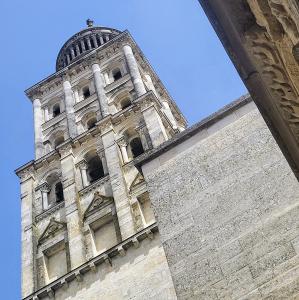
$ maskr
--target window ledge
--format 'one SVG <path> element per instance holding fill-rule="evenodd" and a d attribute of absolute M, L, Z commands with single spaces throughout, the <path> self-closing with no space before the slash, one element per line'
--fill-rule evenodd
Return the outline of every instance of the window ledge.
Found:
<path fill-rule="evenodd" d="M 60 113 L 60 114 L 55 117 L 50 119 L 44 123 L 42 125 L 42 129 L 45 130 L 54 125 L 58 123 L 65 118 L 66 114 L 66 112 L 64 111 Z"/>
<path fill-rule="evenodd" d="M 110 179 L 109 175 L 105 175 L 105 176 L 99 179 L 88 186 L 84 188 L 79 191 L 79 195 L 81 196 L 90 192 L 98 187 L 109 180 Z"/>
<path fill-rule="evenodd" d="M 122 77 L 115 81 L 105 86 L 105 89 L 107 93 L 110 92 L 121 85 L 127 82 L 130 78 L 130 77 L 129 73 L 127 73 L 122 76 Z"/>
<path fill-rule="evenodd" d="M 69 283 L 74 280 L 81 281 L 84 275 L 92 270 L 96 271 L 98 266 L 104 263 L 110 265 L 114 262 L 111 259 L 119 255 L 121 256 L 125 256 L 128 249 L 133 247 L 137 249 L 140 245 L 140 242 L 148 238 L 150 239 L 154 239 L 155 235 L 158 231 L 158 227 L 156 223 L 155 223 L 143 229 L 134 235 L 95 257 L 73 270 L 49 284 L 40 289 L 34 293 L 22 299 L 25 300 L 31 300 L 38 299 L 52 295 L 57 290 L 63 287 L 67 288 Z"/>
<path fill-rule="evenodd" d="M 86 106 L 92 103 L 93 102 L 97 99 L 97 95 L 98 94 L 94 93 L 92 94 L 87 98 L 80 101 L 76 103 L 75 102 L 74 108 L 75 112 L 76 112 Z"/>
<path fill-rule="evenodd" d="M 61 202 L 56 204 L 52 206 L 35 217 L 35 221 L 38 222 L 42 220 L 52 214 L 58 210 L 59 210 L 65 206 L 65 202 L 63 201 Z"/>

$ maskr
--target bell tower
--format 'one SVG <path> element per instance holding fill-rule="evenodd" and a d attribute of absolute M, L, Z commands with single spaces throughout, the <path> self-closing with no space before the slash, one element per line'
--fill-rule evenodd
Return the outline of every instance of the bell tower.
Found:
<path fill-rule="evenodd" d="M 123 32 L 110 28 L 93 26 L 93 20 L 87 20 L 87 27 L 71 37 L 62 47 L 56 60 L 56 72 L 28 89 L 26 93 L 33 105 L 34 125 L 35 159 L 16 170 L 21 182 L 22 236 L 22 299 L 95 299 L 96 295 L 104 299 L 128 299 L 133 296 L 137 299 L 147 299 L 147 295 L 165 295 L 165 299 L 176 299 L 172 281 L 147 191 L 146 181 L 134 166 L 134 159 L 156 148 L 187 126 L 184 118 L 128 31 Z"/>

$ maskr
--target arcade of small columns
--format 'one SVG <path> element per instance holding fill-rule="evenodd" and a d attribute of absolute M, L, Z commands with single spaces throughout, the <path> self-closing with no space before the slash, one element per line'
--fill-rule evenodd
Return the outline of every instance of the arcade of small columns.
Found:
<path fill-rule="evenodd" d="M 86 51 L 91 50 L 98 47 L 102 45 L 110 40 L 110 34 L 108 33 L 106 34 L 94 34 L 84 37 L 75 44 L 71 45 L 67 48 L 68 52 L 65 56 L 63 60 L 64 66 L 70 64 L 72 60 L 76 58 L 78 56 Z"/>
<path fill-rule="evenodd" d="M 70 81 L 67 75 L 63 75 L 63 81 L 64 101 L 69 137 L 73 138 L 77 136 L 77 130 L 75 122 L 75 115 L 73 105 L 74 101 L 74 97 L 77 98 L 76 91 L 73 92 Z M 35 156 L 37 160 L 45 154 L 44 150 L 42 130 L 43 116 L 43 112 L 41 106 L 41 101 L 39 96 L 35 95 L 33 99 L 34 117 L 35 147 Z M 136 60 L 130 45 L 128 44 L 123 46 L 123 51 L 135 90 L 138 98 L 146 93 L 145 86 L 141 77 Z M 99 120 L 109 115 L 107 96 L 104 88 L 105 84 L 103 81 L 101 74 L 101 69 L 98 63 L 96 61 L 91 64 L 91 68 L 93 75 L 96 93 L 97 93 L 100 108 L 99 115 Z M 167 140 L 167 135 L 164 127 L 159 119 L 155 125 L 148 117 L 150 115 L 144 111 L 143 114 L 145 121 L 147 127 L 160 125 L 163 138 L 157 143 L 160 144 L 163 141 Z M 166 108 L 168 116 L 175 129 L 176 123 L 168 105 L 168 111 L 167 108 L 167 104 L 163 102 Z M 124 147 L 121 147 L 124 162 L 127 162 L 128 160 Z M 156 92 L 149 75 L 146 79 L 152 87 L 152 91 L 156 94 Z M 152 130 L 153 133 L 158 130 L 154 127 Z M 155 146 L 156 142 L 153 141 L 153 146 Z M 149 129 L 149 135 L 151 130 Z"/>

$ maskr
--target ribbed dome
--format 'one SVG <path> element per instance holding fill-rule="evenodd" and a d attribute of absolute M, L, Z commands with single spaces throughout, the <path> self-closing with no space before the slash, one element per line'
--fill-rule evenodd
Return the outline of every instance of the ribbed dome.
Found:
<path fill-rule="evenodd" d="M 75 61 L 87 53 L 109 41 L 121 32 L 117 30 L 105 27 L 92 27 L 92 21 L 88 20 L 87 22 L 89 27 L 79 32 L 74 35 L 64 44 L 59 53 L 56 62 L 56 72 L 62 69 L 71 63 Z"/>

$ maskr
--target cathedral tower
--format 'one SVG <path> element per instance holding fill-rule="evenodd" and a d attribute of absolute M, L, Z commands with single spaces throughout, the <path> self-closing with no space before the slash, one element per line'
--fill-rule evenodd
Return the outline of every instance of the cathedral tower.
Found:
<path fill-rule="evenodd" d="M 159 299 L 176 299 L 174 288 L 148 196 L 146 182 L 133 163 L 135 158 L 157 147 L 187 126 L 184 118 L 128 31 L 121 32 L 114 29 L 93 26 L 93 21 L 87 20 L 88 27 L 71 37 L 62 47 L 56 60 L 56 72 L 28 89 L 26 93 L 33 105 L 35 142 L 35 159 L 16 170 L 21 182 L 22 228 L 22 299 L 148 299 L 157 295 Z"/>

